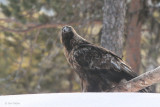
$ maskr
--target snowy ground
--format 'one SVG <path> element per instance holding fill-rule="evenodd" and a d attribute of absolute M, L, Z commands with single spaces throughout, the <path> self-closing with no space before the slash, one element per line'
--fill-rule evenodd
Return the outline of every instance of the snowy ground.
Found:
<path fill-rule="evenodd" d="M 54 93 L 50 94 L 36 94 L 18 95 L 0 96 L 0 107 L 160 107 L 160 94 L 142 93 Z"/>

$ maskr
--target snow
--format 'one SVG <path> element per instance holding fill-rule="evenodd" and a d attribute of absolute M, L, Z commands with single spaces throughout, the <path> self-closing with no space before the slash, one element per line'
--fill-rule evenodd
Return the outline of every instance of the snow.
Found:
<path fill-rule="evenodd" d="M 18 95 L 14 95 L 0 96 L 0 107 L 160 107 L 160 94 L 148 93 L 52 93 L 50 94 L 34 94 Z"/>

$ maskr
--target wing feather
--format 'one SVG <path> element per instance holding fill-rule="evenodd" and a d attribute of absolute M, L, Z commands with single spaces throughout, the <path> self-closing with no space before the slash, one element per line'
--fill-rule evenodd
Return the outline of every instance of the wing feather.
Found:
<path fill-rule="evenodd" d="M 120 79 L 124 79 L 129 80 L 135 77 L 136 75 L 129 66 L 124 63 L 121 58 L 120 58 L 116 55 L 110 51 L 107 50 L 103 48 L 89 44 L 84 44 L 86 45 L 81 45 L 74 50 L 75 63 L 76 63 L 81 67 L 90 70 L 96 70 L 101 72 L 102 70 L 104 75 L 106 74 L 107 75 L 111 74 L 111 76 L 117 78 L 119 76 Z"/>

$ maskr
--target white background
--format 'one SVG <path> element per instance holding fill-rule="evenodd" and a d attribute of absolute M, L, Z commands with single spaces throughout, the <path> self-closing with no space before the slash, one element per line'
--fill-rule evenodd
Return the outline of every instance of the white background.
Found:
<path fill-rule="evenodd" d="M 160 94 L 142 93 L 55 93 L 51 94 L 37 94 L 19 95 L 14 95 L 4 96 L 0 96 L 0 107 L 160 107 Z"/>

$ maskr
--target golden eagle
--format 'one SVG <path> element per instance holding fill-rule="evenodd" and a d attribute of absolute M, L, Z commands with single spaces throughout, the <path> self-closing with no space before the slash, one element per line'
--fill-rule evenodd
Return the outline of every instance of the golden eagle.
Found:
<path fill-rule="evenodd" d="M 127 81 L 137 76 L 132 70 L 131 67 L 130 67 L 123 62 L 123 60 L 112 52 L 99 46 L 95 46 L 95 45 L 89 42 L 76 33 L 76 32 L 73 27 L 69 26 L 64 26 L 62 29 L 61 41 L 64 46 L 65 51 L 65 55 L 67 60 L 72 67 L 79 76 L 81 80 L 81 86 L 83 91 L 86 92 L 99 92 L 108 91 L 117 85 L 123 80 L 127 80 Z M 146 91 L 144 88 L 142 91 Z"/>

